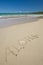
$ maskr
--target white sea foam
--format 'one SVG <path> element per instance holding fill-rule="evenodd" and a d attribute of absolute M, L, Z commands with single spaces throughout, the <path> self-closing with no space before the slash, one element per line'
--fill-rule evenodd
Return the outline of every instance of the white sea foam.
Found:
<path fill-rule="evenodd" d="M 2 17 L 1 15 L 0 18 Z"/>

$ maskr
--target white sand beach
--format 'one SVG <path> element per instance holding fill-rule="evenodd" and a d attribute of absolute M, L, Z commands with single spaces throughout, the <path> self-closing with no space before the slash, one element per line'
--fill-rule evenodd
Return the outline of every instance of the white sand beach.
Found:
<path fill-rule="evenodd" d="M 22 15 L 21 19 L 19 16 L 19 19 L 15 17 L 16 18 L 10 19 L 0 19 L 0 65 L 43 65 L 43 18 L 36 18 L 32 19 L 34 18 L 30 16 L 30 19 L 29 16 L 28 16 L 23 17 Z"/>

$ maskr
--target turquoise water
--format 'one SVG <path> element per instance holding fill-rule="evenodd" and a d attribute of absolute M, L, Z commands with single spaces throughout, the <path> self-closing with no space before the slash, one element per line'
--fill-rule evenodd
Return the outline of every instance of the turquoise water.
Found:
<path fill-rule="evenodd" d="M 29 15 L 29 13 L 0 13 L 0 16 L 12 15 Z"/>
<path fill-rule="evenodd" d="M 37 14 L 25 13 L 0 13 L 0 16 L 3 16 L 1 17 L 6 16 L 10 16 L 21 15 L 39 15 L 37 16 L 42 15 L 43 15 L 43 14 Z"/>

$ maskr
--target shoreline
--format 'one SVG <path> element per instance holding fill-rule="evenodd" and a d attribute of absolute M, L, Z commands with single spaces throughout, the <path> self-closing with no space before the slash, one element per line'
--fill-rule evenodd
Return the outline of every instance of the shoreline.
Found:
<path fill-rule="evenodd" d="M 6 27 L 14 25 L 27 23 L 32 22 L 34 22 L 42 18 L 43 18 L 43 16 L 42 15 L 38 16 L 40 15 L 18 15 L 16 16 L 4 16 L 0 17 L 0 28 Z"/>

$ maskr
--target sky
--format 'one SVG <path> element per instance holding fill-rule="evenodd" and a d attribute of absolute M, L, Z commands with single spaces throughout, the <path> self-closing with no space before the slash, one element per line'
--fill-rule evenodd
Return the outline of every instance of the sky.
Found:
<path fill-rule="evenodd" d="M 10 13 L 19 12 L 24 11 L 22 12 L 26 11 L 30 12 L 39 11 L 43 11 L 43 0 L 0 0 L 0 13 Z"/>

